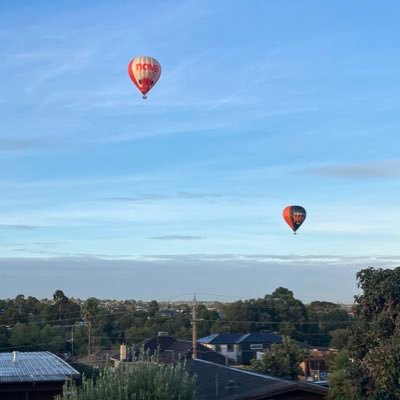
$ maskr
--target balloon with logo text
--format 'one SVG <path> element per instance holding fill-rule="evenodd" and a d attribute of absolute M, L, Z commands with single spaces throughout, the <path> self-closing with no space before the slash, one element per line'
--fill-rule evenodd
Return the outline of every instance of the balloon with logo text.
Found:
<path fill-rule="evenodd" d="M 159 62 L 154 58 L 146 56 L 138 56 L 131 60 L 128 66 L 128 72 L 130 77 L 132 81 L 143 95 L 143 99 L 147 98 L 147 94 L 153 87 L 159 79 L 161 74 L 161 66 Z"/>
<path fill-rule="evenodd" d="M 283 213 L 283 217 L 286 222 L 293 231 L 295 235 L 297 230 L 301 225 L 302 225 L 306 217 L 306 210 L 301 206 L 296 205 L 292 205 L 284 208 Z"/>

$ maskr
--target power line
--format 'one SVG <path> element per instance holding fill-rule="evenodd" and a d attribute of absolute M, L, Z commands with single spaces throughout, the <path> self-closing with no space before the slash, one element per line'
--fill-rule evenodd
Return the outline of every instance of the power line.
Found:
<path fill-rule="evenodd" d="M 282 305 L 289 305 L 286 303 L 290 303 L 290 301 L 283 300 L 281 305 L 276 304 L 267 304 L 269 305 L 243 303 L 239 306 L 247 308 L 254 308 L 261 312 L 264 310 L 274 310 L 281 309 Z M 37 319 L 43 318 L 54 315 L 61 316 L 66 315 L 72 316 L 67 319 L 71 319 L 78 318 L 71 315 L 77 315 L 81 316 L 83 314 L 82 310 L 75 310 L 77 311 L 72 311 L 61 313 L 33 314 L 35 315 L 23 315 L 22 318 L 39 318 Z M 126 313 L 129 314 L 143 312 L 147 312 L 144 310 L 135 310 L 129 311 L 123 310 L 125 311 L 107 311 L 107 313 L 99 314 L 99 316 L 118 315 Z M 0 319 L 3 322 L 16 319 L 18 316 L 5 319 L 0 315 Z M 346 311 L 338 306 L 338 308 L 331 311 Z M 41 323 L 52 322 L 57 320 L 51 320 L 49 321 L 38 321 Z M 227 307 L 231 306 L 234 303 L 230 303 Z M 300 305 L 296 300 L 295 303 Z M 265 301 L 270 301 L 268 300 L 262 300 Z M 308 307 L 304 306 L 306 309 Z"/>
<path fill-rule="evenodd" d="M 289 324 L 289 323 L 297 325 L 310 325 L 339 324 L 348 325 L 353 323 L 355 321 L 350 319 L 346 321 L 340 320 L 328 320 L 306 321 L 293 320 L 277 321 L 266 321 L 244 320 L 227 320 L 218 318 L 216 319 L 203 319 L 199 318 L 195 320 L 199 322 L 228 323 L 238 323 L 261 324 L 267 325 L 276 324 Z M 18 322 L 14 324 L 0 324 L 0 327 L 10 328 L 19 325 L 25 326 L 32 325 L 48 325 L 52 322 L 57 323 L 62 323 L 70 321 L 71 317 L 63 320 L 58 319 L 54 320 L 37 322 L 38 321 L 30 322 Z M 100 314 L 93 317 L 94 320 L 107 316 L 113 316 L 130 315 L 135 312 L 120 312 L 118 313 L 114 313 Z M 55 324 L 49 326 L 58 327 L 65 327 L 68 325 L 59 325 Z M 167 320 L 175 317 L 161 317 Z"/>
<path fill-rule="evenodd" d="M 200 319 L 199 322 L 205 321 L 208 322 L 234 323 L 246 323 L 253 324 L 276 325 L 282 325 L 286 324 L 303 325 L 321 325 L 329 323 L 332 324 L 336 324 L 341 325 L 339 324 L 348 325 L 352 324 L 356 321 L 324 321 L 326 320 L 320 321 L 302 321 L 304 322 L 296 321 L 265 321 L 243 320 L 224 320 L 220 319 L 214 320 L 208 320 Z"/>

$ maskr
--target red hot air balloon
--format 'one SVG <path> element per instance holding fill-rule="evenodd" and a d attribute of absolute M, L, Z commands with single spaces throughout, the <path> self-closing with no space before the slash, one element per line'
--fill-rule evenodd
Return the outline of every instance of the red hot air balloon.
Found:
<path fill-rule="evenodd" d="M 161 66 L 157 60 L 151 57 L 143 56 L 139 56 L 131 60 L 128 67 L 128 72 L 131 79 L 136 86 L 143 95 L 143 99 L 147 98 L 146 94 L 148 93 L 157 82 L 160 76 L 161 72 Z"/>
<path fill-rule="evenodd" d="M 287 206 L 283 211 L 283 218 L 293 231 L 295 235 L 297 230 L 300 226 L 301 226 L 304 221 L 306 217 L 306 211 L 303 207 L 295 205 L 292 206 Z"/>

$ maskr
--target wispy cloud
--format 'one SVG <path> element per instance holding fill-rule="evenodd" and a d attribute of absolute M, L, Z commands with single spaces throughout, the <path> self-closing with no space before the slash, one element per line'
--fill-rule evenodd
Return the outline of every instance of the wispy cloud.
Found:
<path fill-rule="evenodd" d="M 107 197 L 100 199 L 107 202 L 115 202 L 128 203 L 135 202 L 152 201 L 163 200 L 171 198 L 171 196 L 162 194 L 141 194 L 143 195 L 131 196 L 119 196 Z"/>
<path fill-rule="evenodd" d="M 57 63 L 52 63 L 44 70 L 36 70 L 29 84 L 26 88 L 27 94 L 35 94 L 41 86 L 49 81 L 60 78 L 63 76 L 69 76 L 79 73 L 83 70 L 87 69 L 95 60 L 95 55 L 99 49 L 95 46 L 90 48 L 82 49 L 78 51 L 64 52 L 64 54 L 59 54 L 59 58 L 61 56 L 62 62 L 57 58 Z"/>
<path fill-rule="evenodd" d="M 219 199 L 229 197 L 236 197 L 231 195 L 230 196 L 222 194 L 214 193 L 188 192 L 179 192 L 171 194 L 166 194 L 154 193 L 142 194 L 135 196 L 119 196 L 105 197 L 100 200 L 108 202 L 120 202 L 124 203 L 150 201 L 155 201 L 173 199 L 175 198 L 180 199 L 194 200 L 201 199 Z M 243 197 L 243 195 L 238 195 L 238 197 Z"/>
<path fill-rule="evenodd" d="M 219 254 L 149 254 L 145 255 L 121 254 L 83 253 L 80 252 L 74 253 L 46 251 L 41 251 L 41 254 L 57 256 L 57 258 L 52 257 L 44 260 L 49 263 L 61 258 L 66 260 L 71 259 L 79 260 L 88 258 L 100 261 L 104 260 L 109 261 L 118 260 L 129 263 L 162 264 L 169 262 L 179 265 L 185 265 L 192 264 L 196 262 L 213 265 L 215 267 L 228 265 L 237 268 L 247 268 L 252 265 L 278 266 L 276 265 L 298 267 L 307 265 L 309 267 L 317 268 L 321 270 L 335 266 L 339 268 L 345 268 L 351 265 L 362 268 L 367 268 L 367 266 L 392 268 L 399 265 L 400 255 L 365 254 L 348 256 L 333 254 L 307 254 L 303 255 L 295 254 L 237 254 L 233 253 Z M 203 237 L 184 235 L 164 235 L 153 239 L 166 238 L 165 240 L 176 240 L 173 238 L 178 238 L 184 240 L 197 240 Z M 0 263 L 10 260 L 18 262 L 18 258 L 8 258 L 4 257 L 0 259 Z M 28 258 L 33 262 L 40 262 L 40 259 L 33 257 Z M 18 250 L 25 251 L 29 251 L 22 247 Z"/>
<path fill-rule="evenodd" d="M 0 187 L 7 188 L 32 188 L 36 189 L 53 187 L 82 187 L 102 185 L 124 184 L 135 183 L 146 181 L 150 181 L 156 178 L 156 174 L 142 174 L 121 175 L 97 177 L 89 177 L 54 179 L 35 179 L 22 181 L 0 180 Z"/>
<path fill-rule="evenodd" d="M 203 193 L 185 192 L 179 192 L 177 193 L 178 197 L 179 197 L 187 199 L 196 199 L 213 198 L 217 198 L 226 197 L 222 194 L 212 193 Z"/>
<path fill-rule="evenodd" d="M 211 121 L 194 124 L 193 120 L 186 123 L 182 123 L 160 128 L 152 129 L 148 127 L 134 130 L 132 127 L 132 132 L 120 133 L 116 133 L 111 136 L 100 138 L 94 138 L 95 141 L 107 143 L 120 142 L 126 142 L 136 140 L 150 139 L 163 136 L 167 136 L 195 134 L 201 134 L 215 132 L 221 129 L 226 128 L 229 124 L 225 122 L 216 123 Z"/>
<path fill-rule="evenodd" d="M 2 273 L 0 289 L 4 296 L 14 297 L 19 293 L 41 297 L 47 297 L 62 284 L 61 288 L 69 296 L 87 298 L 93 293 L 96 297 L 121 299 L 132 298 L 133 286 L 135 298 L 144 300 L 157 299 L 161 300 L 182 293 L 182 288 L 188 293 L 204 293 L 205 298 L 213 300 L 217 297 L 228 296 L 232 299 L 262 297 L 267 293 L 271 293 L 278 287 L 286 287 L 293 291 L 296 297 L 305 302 L 320 300 L 351 302 L 357 291 L 355 275 L 361 269 L 369 266 L 391 268 L 396 266 L 396 258 L 355 256 L 349 258 L 332 255 L 318 256 L 250 255 L 230 254 L 173 256 L 150 255 L 134 259 L 108 258 L 82 253 L 69 256 L 45 256 L 34 258 L 0 258 L 0 269 Z M 267 282 L 259 277 L 266 274 L 270 276 Z M 109 285 L 110 281 L 114 282 L 117 278 L 118 285 Z M 222 281 L 226 282 L 229 276 L 229 284 L 221 285 Z M 75 278 L 79 272 L 79 283 Z M 26 279 L 19 279 L 22 274 Z M 94 273 L 98 279 L 93 279 Z M 320 279 L 322 273 L 324 280 Z"/>
<path fill-rule="evenodd" d="M 236 254 L 197 254 L 175 255 L 147 255 L 136 257 L 142 261 L 147 261 L 152 262 L 157 261 L 161 262 L 172 261 L 185 264 L 184 263 L 197 261 L 208 263 L 219 264 L 232 263 L 232 266 L 241 267 L 245 268 L 248 263 L 253 263 L 269 265 L 291 265 L 295 267 L 305 264 L 323 269 L 327 266 L 345 267 L 347 265 L 366 266 L 370 265 L 377 266 L 397 266 L 399 263 L 400 255 L 384 255 L 380 254 L 347 256 L 343 255 L 325 254 L 320 255 L 316 254 L 307 254 L 303 255 L 293 254 Z"/>
<path fill-rule="evenodd" d="M 162 236 L 157 236 L 151 237 L 148 239 L 157 240 L 167 240 L 165 241 L 173 240 L 171 241 L 178 240 L 185 240 L 183 241 L 190 240 L 198 240 L 205 239 L 201 236 L 189 235 L 160 235 Z"/>
<path fill-rule="evenodd" d="M 4 138 L 0 139 L 0 151 L 20 151 L 36 149 L 53 148 L 58 146 L 61 147 L 60 139 L 54 137 L 46 136 L 38 137 L 20 138 L 22 139 L 14 138 Z"/>
<path fill-rule="evenodd" d="M 37 229 L 42 228 L 42 226 L 32 225 L 14 224 L 0 224 L 0 230 L 7 230 L 11 229 L 12 230 L 33 230 Z"/>
<path fill-rule="evenodd" d="M 350 178 L 358 178 L 362 179 L 377 178 L 396 178 L 400 177 L 400 160 L 385 160 L 381 161 L 355 164 L 337 165 L 331 165 L 307 168 L 298 171 L 297 173 L 311 175 L 327 177 Z"/>

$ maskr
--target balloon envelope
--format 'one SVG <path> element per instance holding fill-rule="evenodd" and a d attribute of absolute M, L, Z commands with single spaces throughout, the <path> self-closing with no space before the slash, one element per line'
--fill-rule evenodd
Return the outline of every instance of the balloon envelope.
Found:
<path fill-rule="evenodd" d="M 143 98 L 146 98 L 146 95 L 158 81 L 160 77 L 161 71 L 161 66 L 157 60 L 151 57 L 145 56 L 138 56 L 131 60 L 128 66 L 128 72 L 130 77 L 132 81 L 143 95 Z"/>
<path fill-rule="evenodd" d="M 300 226 L 301 226 L 304 221 L 306 217 L 306 210 L 301 206 L 295 205 L 291 205 L 293 206 L 287 206 L 283 211 L 283 218 L 293 231 L 295 234 L 297 230 Z"/>

